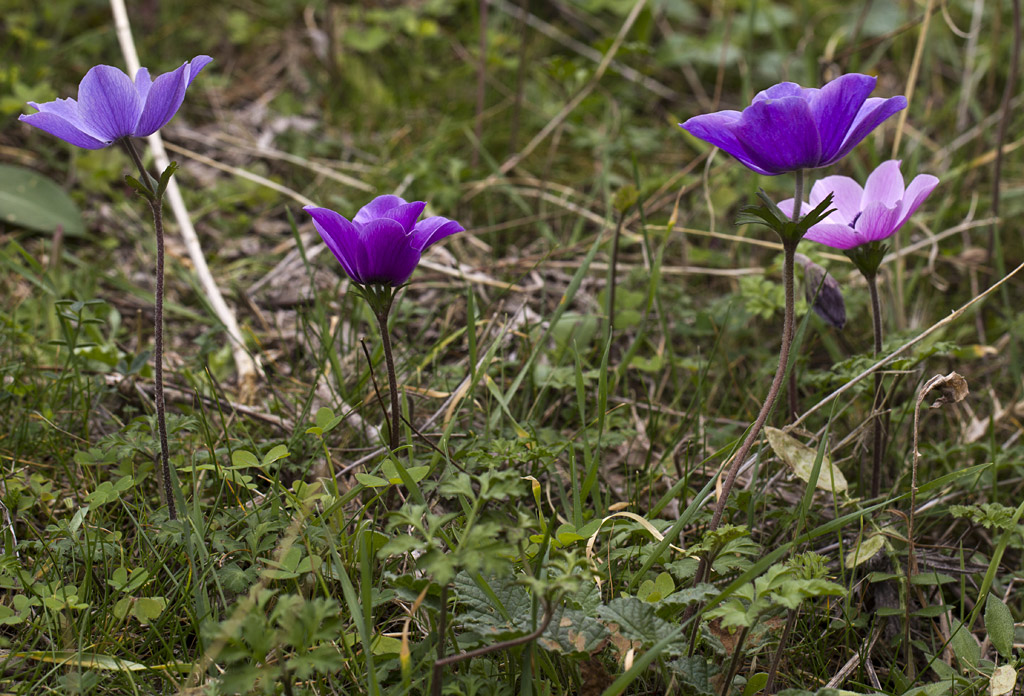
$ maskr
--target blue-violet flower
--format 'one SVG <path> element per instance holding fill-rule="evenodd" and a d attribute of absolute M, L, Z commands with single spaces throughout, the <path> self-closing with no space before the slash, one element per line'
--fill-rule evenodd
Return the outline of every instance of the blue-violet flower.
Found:
<path fill-rule="evenodd" d="M 822 88 L 803 88 L 796 83 L 782 82 L 757 94 L 750 105 L 742 111 L 728 110 L 692 117 L 680 126 L 695 136 L 724 150 L 753 171 L 766 175 L 776 175 L 797 170 L 824 167 L 843 158 L 874 129 L 889 117 L 907 106 L 906 97 L 869 98 L 877 78 L 852 72 L 829 82 Z"/>
<path fill-rule="evenodd" d="M 351 221 L 331 209 L 312 206 L 303 208 L 312 216 L 315 227 L 344 270 L 352 280 L 362 285 L 375 284 L 399 286 L 406 282 L 419 262 L 423 251 L 443 238 L 464 230 L 459 223 L 443 217 L 435 216 L 416 222 L 426 206 L 424 202 L 408 202 L 395 195 L 384 195 L 376 198 L 359 210 Z"/>
<path fill-rule="evenodd" d="M 123 138 L 149 136 L 170 121 L 182 104 L 186 90 L 196 76 L 213 58 L 201 54 L 175 70 L 151 79 L 148 69 L 140 67 L 134 81 L 118 68 L 101 64 L 90 69 L 79 84 L 78 99 L 69 98 L 43 103 L 27 102 L 39 112 L 20 116 L 20 120 L 49 133 L 73 145 L 87 149 L 102 149 Z"/>

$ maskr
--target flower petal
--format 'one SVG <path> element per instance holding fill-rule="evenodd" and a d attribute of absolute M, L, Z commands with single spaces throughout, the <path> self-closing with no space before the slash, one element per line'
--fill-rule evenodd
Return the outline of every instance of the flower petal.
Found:
<path fill-rule="evenodd" d="M 835 175 L 820 179 L 813 185 L 810 197 L 812 204 L 816 206 L 822 202 L 829 192 L 833 193 L 833 206 L 837 210 L 830 216 L 843 224 L 850 224 L 861 211 L 861 205 L 864 198 L 862 188 L 856 181 L 849 177 Z"/>
<path fill-rule="evenodd" d="M 811 240 L 836 249 L 844 250 L 849 249 L 864 243 L 865 241 L 855 230 L 846 225 L 820 223 L 815 225 L 805 234 L 804 239 Z"/>
<path fill-rule="evenodd" d="M 886 99 L 878 98 L 871 98 L 866 100 L 859 110 L 839 150 L 822 164 L 822 167 L 839 160 L 847 154 L 881 123 L 894 114 L 907 106 L 906 98 L 901 95 Z"/>
<path fill-rule="evenodd" d="M 80 117 L 77 102 L 70 99 L 59 99 L 41 104 L 31 102 L 27 104 L 37 109 L 39 113 L 18 116 L 20 120 L 55 136 L 73 145 L 87 149 L 101 149 L 107 147 L 110 142 L 91 134 L 87 126 L 82 121 Z"/>
<path fill-rule="evenodd" d="M 360 236 L 366 252 L 366 265 L 360 269 L 363 283 L 381 283 L 396 286 L 403 284 L 412 273 L 420 259 L 420 251 L 411 245 L 410 238 L 401 224 L 394 220 L 386 218 L 379 218 L 368 221 L 360 230 Z"/>
<path fill-rule="evenodd" d="M 794 198 L 790 198 L 780 202 L 777 204 L 779 208 L 787 217 L 792 218 L 794 206 Z M 801 207 L 801 215 L 805 215 L 815 207 L 815 204 L 804 201 Z"/>
<path fill-rule="evenodd" d="M 136 73 L 134 82 L 141 99 L 145 102 L 153 82 L 148 69 L 144 67 L 140 67 Z"/>
<path fill-rule="evenodd" d="M 807 101 L 800 97 L 791 96 L 780 99 L 767 99 L 754 103 L 743 112 L 741 122 L 735 130 L 735 136 L 742 145 L 750 161 L 768 173 L 779 174 L 804 168 L 814 168 L 820 166 L 821 145 L 813 118 Z"/>
<path fill-rule="evenodd" d="M 181 106 L 188 86 L 202 68 L 212 60 L 209 56 L 202 55 L 194 58 L 192 62 L 187 62 L 175 70 L 158 76 L 149 87 L 145 87 L 145 106 L 137 126 L 133 134 L 137 137 L 145 137 L 157 131 L 169 122 Z M 141 77 L 148 80 L 148 71 L 143 75 L 140 69 L 137 80 Z"/>
<path fill-rule="evenodd" d="M 922 174 L 915 177 L 907 188 L 901 203 L 901 213 L 897 229 L 902 226 L 932 192 L 940 181 L 933 175 Z"/>
<path fill-rule="evenodd" d="M 878 166 L 868 177 L 865 183 L 863 200 L 865 204 L 869 202 L 880 202 L 887 206 L 894 206 L 904 198 L 904 180 L 900 172 L 900 160 L 889 160 Z"/>
<path fill-rule="evenodd" d="M 394 220 L 400 223 L 405 231 L 408 233 L 412 230 L 417 220 L 425 207 L 425 202 L 412 202 L 405 203 L 385 211 L 381 217 Z"/>
<path fill-rule="evenodd" d="M 899 204 L 888 206 L 878 201 L 868 203 L 858 219 L 855 226 L 858 233 L 865 242 L 882 240 L 891 236 L 899 227 L 901 208 Z"/>
<path fill-rule="evenodd" d="M 375 198 L 359 210 L 353 218 L 353 222 L 357 224 L 364 224 L 374 219 L 383 217 L 388 210 L 406 204 L 406 200 L 394 195 L 383 195 Z"/>
<path fill-rule="evenodd" d="M 458 222 L 439 216 L 435 216 L 426 219 L 416 224 L 412 232 L 410 241 L 413 247 L 421 252 L 443 238 L 465 230 Z"/>
<path fill-rule="evenodd" d="M 311 215 L 314 225 L 325 243 L 337 259 L 348 276 L 356 282 L 363 283 L 361 271 L 365 264 L 366 253 L 358 228 L 338 213 L 329 209 L 305 205 L 304 210 Z"/>
<path fill-rule="evenodd" d="M 736 137 L 735 130 L 739 125 L 742 114 L 737 111 L 726 110 L 715 113 L 695 116 L 679 126 L 693 135 L 723 150 L 737 159 L 746 166 L 758 173 L 768 175 L 772 174 L 753 163 L 745 148 Z"/>
<path fill-rule="evenodd" d="M 839 150 L 862 105 L 874 89 L 877 79 L 866 75 L 851 73 L 836 78 L 819 90 L 815 90 L 807 97 L 821 140 L 821 155 L 823 160 L 830 160 Z"/>
<path fill-rule="evenodd" d="M 802 88 L 799 84 L 791 82 L 782 82 L 761 91 L 752 99 L 752 104 L 767 100 L 791 97 L 810 98 L 810 94 L 819 90 Z"/>
<path fill-rule="evenodd" d="M 98 65 L 89 70 L 79 85 L 78 99 L 79 111 L 82 121 L 92 133 L 106 140 L 113 141 L 133 134 L 143 109 L 143 103 L 133 82 L 125 73 L 114 67 L 106 65 Z"/>

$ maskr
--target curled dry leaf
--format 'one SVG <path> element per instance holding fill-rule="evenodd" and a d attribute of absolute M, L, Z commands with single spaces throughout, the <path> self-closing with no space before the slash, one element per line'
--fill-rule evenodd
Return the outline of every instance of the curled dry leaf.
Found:
<path fill-rule="evenodd" d="M 968 383 L 963 376 L 955 372 L 952 372 L 945 376 L 934 378 L 928 384 L 930 389 L 938 389 L 941 395 L 936 401 L 932 403 L 931 408 L 938 408 L 944 405 L 952 403 L 957 403 L 963 400 L 969 393 Z"/>

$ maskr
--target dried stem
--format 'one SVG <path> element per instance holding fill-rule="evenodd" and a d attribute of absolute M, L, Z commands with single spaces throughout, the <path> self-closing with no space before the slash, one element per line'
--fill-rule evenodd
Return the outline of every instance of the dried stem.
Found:
<path fill-rule="evenodd" d="M 787 621 L 782 635 L 773 657 L 768 673 L 768 677 L 763 692 L 769 696 L 773 693 L 774 684 L 784 649 L 794 628 L 798 613 L 797 609 L 791 609 L 788 613 Z"/>

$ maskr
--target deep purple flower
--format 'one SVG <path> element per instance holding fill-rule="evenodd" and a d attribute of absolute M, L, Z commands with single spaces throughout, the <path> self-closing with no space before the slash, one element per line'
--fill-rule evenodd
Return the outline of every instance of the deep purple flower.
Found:
<path fill-rule="evenodd" d="M 940 182 L 936 177 L 925 174 L 917 175 L 905 189 L 899 160 L 890 160 L 881 164 L 869 175 L 863 188 L 854 179 L 843 176 L 828 176 L 816 182 L 810 192 L 810 207 L 817 206 L 830 192 L 834 194 L 833 204 L 836 210 L 821 222 L 810 227 L 804 238 L 812 240 L 840 250 L 848 250 L 868 243 L 884 240 L 898 231 Z M 778 204 L 783 214 L 792 215 L 793 199 L 787 199 Z M 810 209 L 805 201 L 802 206 L 803 211 Z"/>
<path fill-rule="evenodd" d="M 887 118 L 907 106 L 906 97 L 868 98 L 876 83 L 876 77 L 853 73 L 838 77 L 820 89 L 799 87 L 796 83 L 784 82 L 758 93 L 743 112 L 728 110 L 692 117 L 680 126 L 697 137 L 723 149 L 753 171 L 767 175 L 776 175 L 797 170 L 823 167 L 838 161 Z"/>
<path fill-rule="evenodd" d="M 196 76 L 213 58 L 201 54 L 173 71 L 151 79 L 147 68 L 139 68 L 134 81 L 120 69 L 106 65 L 98 65 L 89 70 L 79 85 L 78 99 L 67 98 L 41 104 L 27 102 L 39 112 L 20 116 L 20 120 L 49 133 L 73 145 L 87 149 L 102 149 L 125 137 L 145 137 L 157 131 L 170 121 L 182 104 L 186 90 Z"/>
<path fill-rule="evenodd" d="M 423 251 L 436 242 L 464 229 L 458 222 L 437 216 L 416 222 L 425 207 L 425 202 L 407 202 L 398 196 L 384 195 L 376 198 L 359 210 L 351 222 L 333 210 L 311 206 L 303 208 L 313 217 L 314 225 L 349 277 L 357 283 L 399 286 L 406 282 L 419 262 Z"/>

